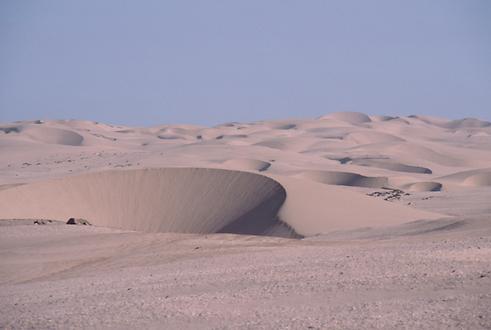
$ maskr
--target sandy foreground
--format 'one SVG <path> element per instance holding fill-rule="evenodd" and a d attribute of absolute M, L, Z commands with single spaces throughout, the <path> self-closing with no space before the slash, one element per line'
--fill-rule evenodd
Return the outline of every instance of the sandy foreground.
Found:
<path fill-rule="evenodd" d="M 147 128 L 124 127 L 84 121 L 37 121 L 0 124 L 0 251 L 0 328 L 190 328 L 194 329 L 263 328 L 323 329 L 328 328 L 447 328 L 470 329 L 491 329 L 491 123 L 474 119 L 452 120 L 420 116 L 403 117 L 369 116 L 359 113 L 335 113 L 320 118 L 224 124 L 216 127 L 170 125 Z M 88 219 L 93 226 L 73 226 L 64 224 L 70 216 Z"/>

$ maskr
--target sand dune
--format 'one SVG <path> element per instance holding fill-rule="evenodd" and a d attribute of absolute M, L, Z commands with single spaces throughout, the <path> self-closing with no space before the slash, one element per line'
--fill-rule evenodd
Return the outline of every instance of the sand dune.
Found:
<path fill-rule="evenodd" d="M 441 180 L 459 185 L 476 187 L 485 186 L 491 186 L 491 168 L 484 168 L 486 169 L 481 169 L 465 171 L 459 172 L 439 178 Z"/>
<path fill-rule="evenodd" d="M 75 132 L 69 130 L 52 127 L 45 127 L 37 125 L 21 125 L 15 126 L 0 127 L 0 130 L 7 134 L 19 134 L 32 140 L 36 142 L 40 142 L 44 143 L 76 146 L 80 146 L 83 142 L 84 138 L 83 136 Z"/>
<path fill-rule="evenodd" d="M 274 122 L 268 126 L 272 128 L 273 129 L 284 130 L 288 130 L 297 128 L 297 124 L 292 122 Z"/>
<path fill-rule="evenodd" d="M 320 117 L 319 119 L 326 120 L 335 119 L 333 120 L 343 121 L 348 123 L 357 125 L 371 122 L 371 120 L 369 116 L 365 114 L 357 112 L 335 112 L 329 114 L 325 116 Z"/>
<path fill-rule="evenodd" d="M 107 171 L 39 182 L 0 190 L 0 218 L 39 218 L 65 220 L 71 217 L 81 217 L 98 226 L 152 232 L 223 233 L 266 235 L 289 237 L 320 234 L 342 229 L 400 223 L 413 220 L 438 218 L 438 215 L 387 202 L 347 190 L 305 180 L 272 175 L 272 179 L 252 173 L 217 169 L 189 168 L 154 169 Z M 329 184 L 376 187 L 386 184 L 387 178 L 371 178 L 351 173 L 336 172 L 328 173 L 320 171 L 310 173 L 318 175 L 326 184 L 326 178 L 330 179 Z"/>
<path fill-rule="evenodd" d="M 259 171 L 264 171 L 268 169 L 271 165 L 271 163 L 265 161 L 253 159 L 246 159 L 240 158 L 238 159 L 230 159 L 223 162 L 224 165 L 231 168 L 232 169 L 242 170 Z"/>
<path fill-rule="evenodd" d="M 487 171 L 489 172 L 484 172 L 475 174 L 468 177 L 463 181 L 463 185 L 476 187 L 483 186 L 491 186 L 491 171 Z"/>
<path fill-rule="evenodd" d="M 400 163 L 395 162 L 388 159 L 361 158 L 352 159 L 348 157 L 340 158 L 340 162 L 344 163 L 348 162 L 353 165 L 373 167 L 390 170 L 391 171 L 403 172 L 414 173 L 431 174 L 432 173 L 431 169 L 425 167 L 408 165 Z"/>
<path fill-rule="evenodd" d="M 417 144 L 406 143 L 402 145 L 389 146 L 387 151 L 391 153 L 392 155 L 402 157 L 406 159 L 417 159 L 420 161 L 430 162 L 436 164 L 445 166 L 456 167 L 466 165 L 467 159 L 458 158 L 453 155 L 445 154 L 436 151 L 429 147 L 424 146 Z"/>
<path fill-rule="evenodd" d="M 418 182 L 410 184 L 409 184 L 404 187 L 404 189 L 406 189 L 412 192 L 426 192 L 437 191 L 441 191 L 442 187 L 442 184 L 438 182 Z"/>
<path fill-rule="evenodd" d="M 298 176 L 322 183 L 332 185 L 354 186 L 361 187 L 380 188 L 388 185 L 388 181 L 387 177 L 369 177 L 365 176 L 355 173 L 350 172 L 330 171 L 314 170 L 310 170 L 302 173 Z"/>
<path fill-rule="evenodd" d="M 310 148 L 316 141 L 309 137 L 305 138 L 299 137 L 279 137 L 275 138 L 269 139 L 256 143 L 255 145 L 275 149 L 286 151 L 302 151 Z"/>
<path fill-rule="evenodd" d="M 282 226 L 275 217 L 286 196 L 283 187 L 272 179 L 250 173 L 215 169 L 176 168 L 174 169 L 156 169 L 109 171 L 29 184 L 0 191 L 0 218 L 45 218 L 59 220 L 65 220 L 71 217 L 82 217 L 99 226 L 153 232 L 176 232 L 205 233 L 226 232 L 246 234 L 256 234 L 271 233 L 275 227 Z"/>
<path fill-rule="evenodd" d="M 284 205 L 280 210 L 279 219 L 293 227 L 298 234 L 305 236 L 309 236 L 328 233 L 339 230 L 347 230 L 357 228 L 377 227 L 398 224 L 421 219 L 428 220 L 442 218 L 440 214 L 422 211 L 402 205 L 381 200 L 351 191 L 347 187 L 333 186 L 291 177 L 274 176 L 275 180 L 281 183 L 287 191 L 287 198 Z"/>
<path fill-rule="evenodd" d="M 384 143 L 392 143 L 405 142 L 406 140 L 400 137 L 394 135 L 381 132 L 367 131 L 358 131 L 347 134 L 347 139 L 352 140 L 358 144 Z"/>
<path fill-rule="evenodd" d="M 442 125 L 442 127 L 453 129 L 478 128 L 487 127 L 491 127 L 491 122 L 486 121 L 482 121 L 474 118 L 463 118 L 465 119 L 455 120 L 451 121 Z"/>

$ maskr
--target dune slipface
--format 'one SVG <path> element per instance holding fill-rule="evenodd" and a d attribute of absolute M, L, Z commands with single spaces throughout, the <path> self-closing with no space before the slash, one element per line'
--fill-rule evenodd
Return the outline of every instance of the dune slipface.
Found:
<path fill-rule="evenodd" d="M 354 186 L 365 187 L 377 188 L 389 185 L 388 184 L 388 179 L 385 177 L 369 177 L 361 175 L 357 173 L 334 171 L 310 170 L 303 173 L 299 176 L 315 181 L 327 184 L 334 185 Z"/>
<path fill-rule="evenodd" d="M 252 173 L 215 169 L 193 168 L 166 168 L 164 169 L 151 169 L 107 171 L 29 184 L 0 191 L 0 218 L 44 218 L 65 220 L 71 217 L 85 218 L 95 225 L 116 228 L 152 232 L 173 232 L 206 233 L 225 232 L 243 234 L 274 234 L 275 229 L 285 235 L 285 231 L 276 216 L 286 197 L 285 191 L 281 185 L 272 179 Z"/>

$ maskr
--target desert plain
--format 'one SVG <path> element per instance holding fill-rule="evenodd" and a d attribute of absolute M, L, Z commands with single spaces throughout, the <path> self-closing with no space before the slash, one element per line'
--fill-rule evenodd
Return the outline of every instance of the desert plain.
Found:
<path fill-rule="evenodd" d="M 34 120 L 0 124 L 0 328 L 14 329 L 125 328 L 213 329 L 490 329 L 491 325 L 491 122 L 470 118 L 455 120 L 415 115 L 404 117 L 374 116 L 353 112 L 338 112 L 317 118 L 224 123 L 213 127 L 190 125 L 164 125 L 149 127 L 131 127 L 78 120 Z M 92 225 L 66 225 L 68 218 L 83 218 Z"/>

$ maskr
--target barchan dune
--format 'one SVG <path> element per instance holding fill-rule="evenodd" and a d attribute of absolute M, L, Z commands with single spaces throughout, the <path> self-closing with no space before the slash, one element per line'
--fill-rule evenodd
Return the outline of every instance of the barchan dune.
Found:
<path fill-rule="evenodd" d="M 79 217 L 87 219 L 94 225 L 149 232 L 167 232 L 208 233 L 225 232 L 241 234 L 275 234 L 272 229 L 280 227 L 276 215 L 286 196 L 285 191 L 281 185 L 269 178 L 251 173 L 216 169 L 180 168 L 168 168 L 165 169 L 116 170 L 46 181 L 7 189 L 0 192 L 0 218 L 43 218 L 59 220 L 65 220 L 71 217 Z"/>
<path fill-rule="evenodd" d="M 299 177 L 305 178 L 322 183 L 333 185 L 351 186 L 362 187 L 379 188 L 388 185 L 388 179 L 385 177 L 369 177 L 361 175 L 357 173 L 334 171 L 311 170 L 300 174 Z"/>
<path fill-rule="evenodd" d="M 11 185 L 0 191 L 0 218 L 43 219 L 65 220 L 72 217 L 88 219 L 94 225 L 112 228 L 150 232 L 198 233 L 225 233 L 295 237 L 323 234 L 338 230 L 385 225 L 394 225 L 413 220 L 438 218 L 442 215 L 417 210 L 401 205 L 389 203 L 340 188 L 330 188 L 326 185 L 280 176 L 268 177 L 248 172 L 206 168 L 163 168 L 159 169 L 113 170 L 38 182 L 19 186 Z M 322 182 L 328 178 L 332 184 L 378 187 L 386 183 L 387 178 L 370 178 L 350 173 L 314 171 Z M 357 209 L 346 206 L 353 203 Z"/>

